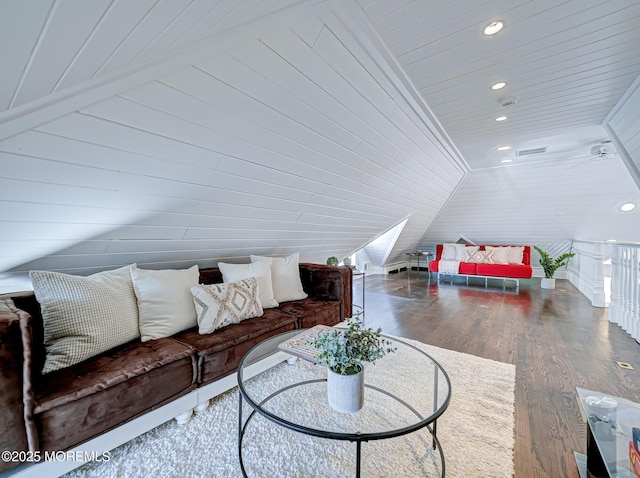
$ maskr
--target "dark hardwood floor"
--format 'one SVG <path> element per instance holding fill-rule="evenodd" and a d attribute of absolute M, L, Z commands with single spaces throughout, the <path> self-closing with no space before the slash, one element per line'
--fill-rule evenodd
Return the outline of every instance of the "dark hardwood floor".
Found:
<path fill-rule="evenodd" d="M 567 280 L 557 280 L 556 290 L 540 290 L 539 279 L 523 280 L 517 292 L 510 281 L 503 291 L 502 281 L 490 282 L 486 290 L 483 282 L 468 286 L 463 282 L 437 282 L 434 275 L 429 281 L 427 271 L 412 271 L 395 274 L 366 276 L 365 322 L 367 326 L 382 327 L 384 332 L 415 339 L 433 345 L 516 365 L 515 410 L 515 476 L 519 478 L 566 477 L 579 478 L 573 454 L 574 450 L 584 453 L 586 448 L 586 425 L 582 422 L 576 400 L 575 387 L 597 390 L 640 402 L 640 345 L 620 328 L 608 322 L 606 309 L 592 307 L 587 299 Z M 354 303 L 361 304 L 361 279 L 354 282 Z M 615 361 L 629 362 L 635 370 L 624 370 Z"/>

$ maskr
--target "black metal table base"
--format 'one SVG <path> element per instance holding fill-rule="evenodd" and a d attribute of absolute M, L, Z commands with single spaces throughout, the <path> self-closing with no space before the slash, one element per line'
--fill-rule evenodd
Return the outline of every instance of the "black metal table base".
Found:
<path fill-rule="evenodd" d="M 338 436 L 334 436 L 329 432 L 325 432 L 309 429 L 309 434 L 323 438 L 355 442 L 356 444 L 356 470 L 355 477 L 360 478 L 361 474 L 362 442 L 377 439 L 391 438 L 392 436 L 387 436 L 359 438 L 359 434 L 354 434 L 350 437 L 344 435 Z M 239 390 L 238 435 L 238 451 L 239 461 L 243 477 L 248 478 L 244 463 L 242 451 L 242 446 L 245 433 L 249 424 L 256 414 L 258 410 L 253 409 L 243 424 L 243 396 Z M 437 420 L 433 420 L 432 425 L 426 425 L 425 427 L 430 433 L 432 437 L 432 449 L 439 452 L 442 469 L 441 470 L 441 477 L 444 478 L 446 469 L 444 453 L 436 434 L 437 426 Z M 284 388 L 270 395 L 261 402 L 260 406 L 267 402 L 276 396 L 290 389 L 312 383 L 322 382 L 326 382 L 326 379 L 317 379 L 294 384 Z M 388 392 L 377 387 L 366 385 L 366 387 L 382 393 L 394 399 L 403 405 L 420 418 L 424 418 L 417 411 L 403 400 Z M 305 433 L 302 427 L 273 419 L 267 414 L 261 413 L 264 417 L 284 427 L 298 432 Z M 395 436 L 400 436 L 406 434 L 398 432 Z"/>

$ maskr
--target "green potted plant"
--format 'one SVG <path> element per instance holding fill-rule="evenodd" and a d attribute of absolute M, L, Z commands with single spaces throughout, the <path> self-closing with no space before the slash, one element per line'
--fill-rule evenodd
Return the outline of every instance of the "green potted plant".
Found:
<path fill-rule="evenodd" d="M 335 256 L 331 256 L 326 260 L 327 265 L 331 265 L 336 266 L 339 264 L 339 261 L 337 257 Z"/>
<path fill-rule="evenodd" d="M 547 289 L 555 289 L 555 280 L 554 275 L 556 270 L 561 267 L 567 265 L 569 259 L 575 256 L 575 253 L 565 253 L 555 259 L 550 256 L 549 253 L 534 245 L 534 249 L 539 253 L 540 257 L 539 262 L 544 270 L 545 276 L 541 281 L 541 287 Z"/>
<path fill-rule="evenodd" d="M 330 405 L 336 410 L 346 413 L 354 413 L 361 409 L 364 403 L 364 368 L 361 361 L 373 362 L 396 350 L 390 341 L 381 336 L 382 329 L 363 328 L 360 318 L 362 312 L 357 312 L 353 318 L 347 321 L 347 328 L 343 329 L 339 328 L 321 332 L 309 343 L 317 349 L 315 357 L 319 364 L 327 365 L 327 392 Z"/>

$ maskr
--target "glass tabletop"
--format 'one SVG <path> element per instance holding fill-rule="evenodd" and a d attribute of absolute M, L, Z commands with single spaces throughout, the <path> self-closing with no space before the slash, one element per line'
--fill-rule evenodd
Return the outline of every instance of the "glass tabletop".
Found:
<path fill-rule="evenodd" d="M 640 426 L 640 404 L 620 397 L 611 396 L 601 392 L 580 388 L 576 389 L 582 414 L 590 429 L 603 462 L 610 477 L 636 477 L 630 470 L 629 443 L 632 439 L 632 428 Z"/>
<path fill-rule="evenodd" d="M 398 350 L 373 363 L 365 363 L 365 390 L 364 407 L 356 414 L 346 414 L 335 411 L 328 403 L 326 383 L 327 367 L 301 359 L 292 364 L 284 362 L 253 377 L 249 377 L 250 365 L 277 352 L 279 344 L 303 331 L 296 330 L 267 339 L 252 349 L 243 359 L 238 370 L 239 391 L 255 411 L 288 428 L 312 435 L 327 438 L 362 441 L 386 438 L 406 434 L 424 427 L 436 420 L 445 410 L 449 403 L 451 387 L 447 374 L 437 361 L 410 343 L 398 338 L 386 336 Z"/>

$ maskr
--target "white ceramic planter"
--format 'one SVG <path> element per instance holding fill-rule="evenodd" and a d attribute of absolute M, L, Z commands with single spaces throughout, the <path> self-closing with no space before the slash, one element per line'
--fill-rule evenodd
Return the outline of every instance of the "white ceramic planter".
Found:
<path fill-rule="evenodd" d="M 359 373 L 351 375 L 342 375 L 334 372 L 327 367 L 327 392 L 329 404 L 336 410 L 343 413 L 355 413 L 363 407 L 364 403 L 364 369 L 361 364 Z"/>
<path fill-rule="evenodd" d="M 555 289 L 555 278 L 542 278 L 541 281 L 541 288 L 546 289 Z"/>

